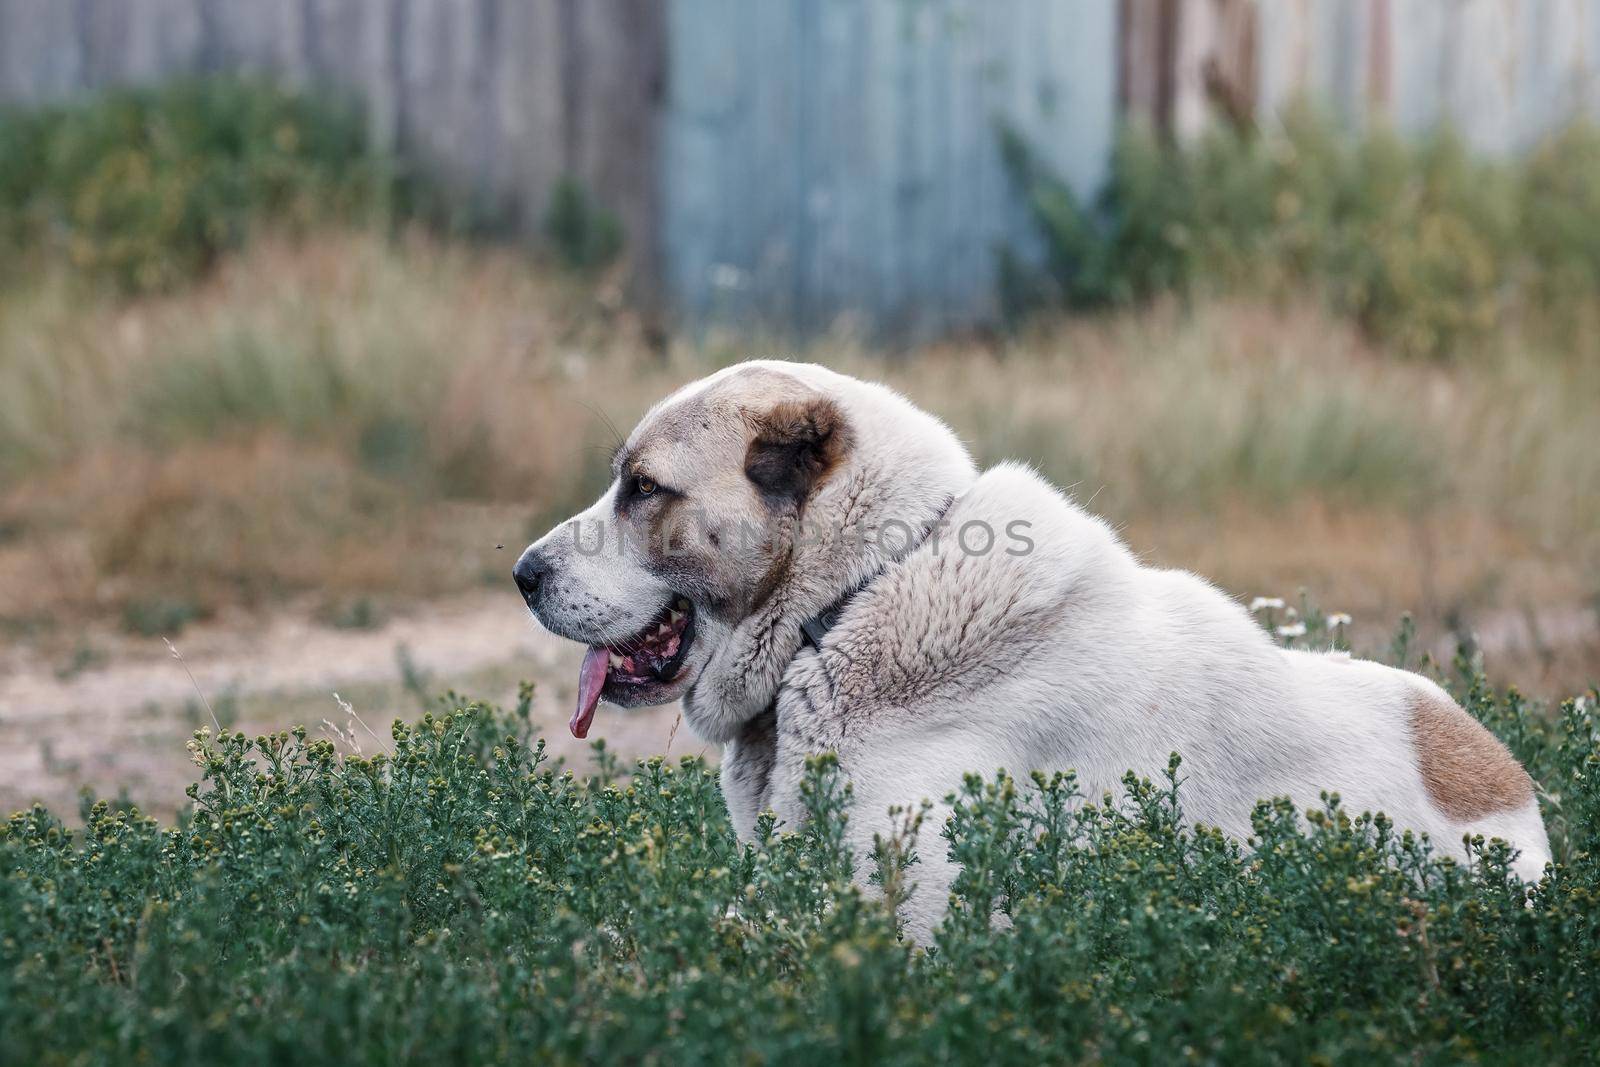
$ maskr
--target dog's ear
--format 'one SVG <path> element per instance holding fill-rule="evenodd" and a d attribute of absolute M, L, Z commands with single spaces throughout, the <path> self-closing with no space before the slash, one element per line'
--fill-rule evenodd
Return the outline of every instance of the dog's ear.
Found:
<path fill-rule="evenodd" d="M 847 424 L 837 405 L 824 396 L 800 400 L 781 400 L 769 410 L 752 416 L 754 435 L 747 449 L 744 466 L 745 473 L 767 500 L 780 505 L 797 503 L 807 498 L 813 490 L 841 461 L 849 448 L 851 435 Z"/>

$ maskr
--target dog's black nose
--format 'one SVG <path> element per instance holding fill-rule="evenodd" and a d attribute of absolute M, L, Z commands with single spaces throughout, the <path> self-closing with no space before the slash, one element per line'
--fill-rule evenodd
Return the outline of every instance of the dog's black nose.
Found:
<path fill-rule="evenodd" d="M 513 578 L 525 601 L 530 609 L 535 609 L 537 596 L 540 583 L 550 573 L 551 567 L 542 553 L 529 549 L 518 561 L 513 571 Z"/>

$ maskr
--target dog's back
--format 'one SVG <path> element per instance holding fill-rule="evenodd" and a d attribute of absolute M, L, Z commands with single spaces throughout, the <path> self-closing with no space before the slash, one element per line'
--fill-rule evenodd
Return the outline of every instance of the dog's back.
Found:
<path fill-rule="evenodd" d="M 1012 772 L 1074 770 L 1088 798 L 1117 793 L 1126 770 L 1157 777 L 1175 750 L 1184 757 L 1180 795 L 1187 818 L 1247 839 L 1256 801 L 1286 794 L 1304 811 L 1323 791 L 1338 792 L 1347 811 L 1384 811 L 1401 828 L 1428 834 L 1438 850 L 1461 856 L 1464 833 L 1504 838 L 1520 851 L 1518 874 L 1536 880 L 1550 853 L 1529 777 L 1505 748 L 1432 682 L 1411 673 L 1339 654 L 1281 650 L 1240 605 L 1191 573 L 1143 567 L 1107 528 L 1026 469 L 1007 465 L 983 474 L 951 511 L 951 529 L 980 520 L 999 531 L 1023 519 L 1031 551 L 972 554 L 926 543 L 847 614 L 819 657 L 801 657 L 787 679 L 781 714 L 821 729 L 811 746 L 837 749 L 852 779 L 866 843 L 875 809 L 944 796 L 958 788 L 963 773 L 1004 767 Z M 923 871 L 935 881 L 944 876 L 935 861 Z"/>

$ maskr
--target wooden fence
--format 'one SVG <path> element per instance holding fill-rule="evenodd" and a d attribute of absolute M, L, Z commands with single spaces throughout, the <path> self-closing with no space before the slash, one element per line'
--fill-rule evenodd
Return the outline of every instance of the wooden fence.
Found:
<path fill-rule="evenodd" d="M 920 336 L 993 318 L 997 248 L 1033 249 L 1030 222 L 999 162 L 997 128 L 1015 127 L 1086 197 L 1103 181 L 1117 123 L 1130 114 L 1190 137 L 1218 113 L 1267 123 L 1296 94 L 1316 95 L 1352 124 L 1383 117 L 1410 132 L 1450 120 L 1482 151 L 1518 152 L 1575 114 L 1600 107 L 1600 5 L 1587 0 L 0 0 L 0 101 L 27 103 L 182 74 L 246 70 L 355 93 L 365 102 L 377 143 L 407 154 L 526 233 L 535 234 L 556 181 L 570 175 L 623 220 L 637 293 L 692 323 L 731 320 L 791 334 L 853 322 L 870 331 Z"/>
<path fill-rule="evenodd" d="M 0 102 L 45 102 L 110 86 L 145 83 L 181 75 L 241 71 L 355 94 L 365 105 L 376 145 L 412 157 L 484 209 L 525 233 L 536 233 L 556 181 L 571 175 L 621 218 L 645 277 L 654 274 L 659 110 L 665 84 L 665 8 L 654 0 L 0 0 Z"/>

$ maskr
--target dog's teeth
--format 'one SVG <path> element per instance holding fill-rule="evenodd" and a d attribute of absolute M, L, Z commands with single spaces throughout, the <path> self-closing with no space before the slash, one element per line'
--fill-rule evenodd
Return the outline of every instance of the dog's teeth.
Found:
<path fill-rule="evenodd" d="M 622 659 L 614 652 L 610 652 L 608 658 L 608 666 L 613 668 L 620 667 L 622 663 Z"/>
<path fill-rule="evenodd" d="M 680 611 L 687 611 L 691 604 L 684 598 L 679 598 L 677 602 L 677 606 Z"/>
<path fill-rule="evenodd" d="M 656 636 L 665 636 L 671 634 L 671 628 L 669 624 L 660 624 L 656 632 Z"/>
<path fill-rule="evenodd" d="M 683 613 L 678 610 L 673 610 L 669 612 L 670 623 L 675 626 L 683 617 Z"/>

